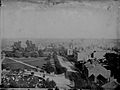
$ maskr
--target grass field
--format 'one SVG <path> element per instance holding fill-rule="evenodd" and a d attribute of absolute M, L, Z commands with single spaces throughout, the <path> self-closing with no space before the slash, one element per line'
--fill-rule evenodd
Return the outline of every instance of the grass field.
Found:
<path fill-rule="evenodd" d="M 21 61 L 25 63 L 29 64 L 33 66 L 39 66 L 41 68 L 43 65 L 44 64 L 48 62 L 45 60 L 45 57 L 40 57 L 38 58 L 15 58 L 16 60 Z M 4 59 L 6 60 L 3 60 L 2 64 L 8 67 L 10 67 L 10 69 L 16 69 L 20 68 L 23 69 L 21 68 L 26 69 L 24 68 L 30 69 L 31 67 L 25 65 L 14 61 L 9 59 Z"/>

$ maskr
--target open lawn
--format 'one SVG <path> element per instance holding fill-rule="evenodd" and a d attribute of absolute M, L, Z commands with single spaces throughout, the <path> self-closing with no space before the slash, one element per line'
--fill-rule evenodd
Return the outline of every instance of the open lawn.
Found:
<path fill-rule="evenodd" d="M 36 58 L 15 58 L 15 60 L 21 61 L 25 63 L 29 64 L 33 66 L 39 66 L 41 68 L 43 65 L 44 64 L 48 61 L 45 60 L 45 57 L 40 57 Z M 12 69 L 23 68 L 24 69 L 25 68 L 30 69 L 30 67 L 20 63 L 14 61 L 9 59 L 4 59 L 2 63 L 4 65 L 11 68 Z"/>

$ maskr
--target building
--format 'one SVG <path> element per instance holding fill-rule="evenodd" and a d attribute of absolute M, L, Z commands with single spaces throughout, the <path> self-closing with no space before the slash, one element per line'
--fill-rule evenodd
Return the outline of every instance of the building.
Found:
<path fill-rule="evenodd" d="M 67 54 L 68 56 L 72 56 L 74 54 L 73 51 L 74 51 L 73 47 L 73 43 L 71 43 L 70 42 L 69 47 L 67 50 Z"/>
<path fill-rule="evenodd" d="M 73 55 L 73 49 L 69 48 L 67 50 L 67 54 L 68 56 Z"/>
<path fill-rule="evenodd" d="M 85 61 L 86 62 L 89 58 L 90 54 L 89 56 L 89 53 L 82 51 L 84 52 L 78 52 L 77 55 L 77 61 Z"/>
<path fill-rule="evenodd" d="M 109 70 L 108 70 L 99 64 L 97 63 L 91 63 L 93 64 L 89 63 L 87 63 L 84 65 L 88 68 L 89 74 L 88 76 L 90 77 L 92 75 L 96 76 L 95 77 L 94 81 L 97 82 L 97 78 L 100 74 L 102 76 L 109 81 L 111 75 L 111 71 Z"/>

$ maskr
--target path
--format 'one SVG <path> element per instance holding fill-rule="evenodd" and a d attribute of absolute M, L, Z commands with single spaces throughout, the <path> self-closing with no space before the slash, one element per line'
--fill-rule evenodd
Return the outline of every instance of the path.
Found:
<path fill-rule="evenodd" d="M 67 62 L 67 59 L 61 56 L 56 55 L 58 56 L 57 57 L 61 65 L 62 66 L 66 68 L 68 70 L 66 71 L 77 72 L 73 70 L 72 69 L 71 67 L 75 68 L 74 67 L 68 60 Z"/>
<path fill-rule="evenodd" d="M 25 63 L 21 61 L 16 60 L 12 58 L 7 58 L 14 61 L 25 65 L 33 68 L 36 68 L 36 66 L 33 66 L 29 64 Z M 38 70 L 41 70 L 39 67 Z"/>
<path fill-rule="evenodd" d="M 45 79 L 44 77 L 45 81 L 48 77 L 50 80 L 54 80 L 55 81 L 57 86 L 61 88 L 67 88 L 68 90 L 69 86 L 67 85 L 70 85 L 70 80 L 65 78 L 65 76 L 63 75 L 55 75 L 45 74 Z M 7 58 L 14 61 L 28 66 L 33 68 L 37 68 L 36 67 L 25 63 L 21 61 L 16 60 L 12 58 Z M 42 77 L 43 78 L 41 73 L 39 72 L 34 72 L 34 75 L 40 77 Z M 40 70 L 41 70 L 41 69 L 40 68 Z"/>

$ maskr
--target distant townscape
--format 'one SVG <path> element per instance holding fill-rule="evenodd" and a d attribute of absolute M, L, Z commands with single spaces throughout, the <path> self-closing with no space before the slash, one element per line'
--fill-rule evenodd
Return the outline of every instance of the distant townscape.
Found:
<path fill-rule="evenodd" d="M 3 41 L 4 45 L 1 52 L 2 58 L 1 56 L 2 62 L 2 73 L 1 80 L 2 78 L 1 87 L 4 88 L 52 88 L 50 89 L 55 88 L 56 90 L 60 88 L 65 89 L 96 89 L 94 90 L 110 88 L 114 89 L 120 87 L 120 73 L 119 75 L 120 67 L 120 48 L 117 46 L 118 40 L 108 40 L 110 39 L 100 40 L 96 39 L 96 40 L 83 39 L 77 40 L 56 40 L 52 39 L 50 40 L 36 40 L 36 42 L 31 40 L 22 40 L 24 41 L 16 40 L 11 41 L 9 40 Z"/>

